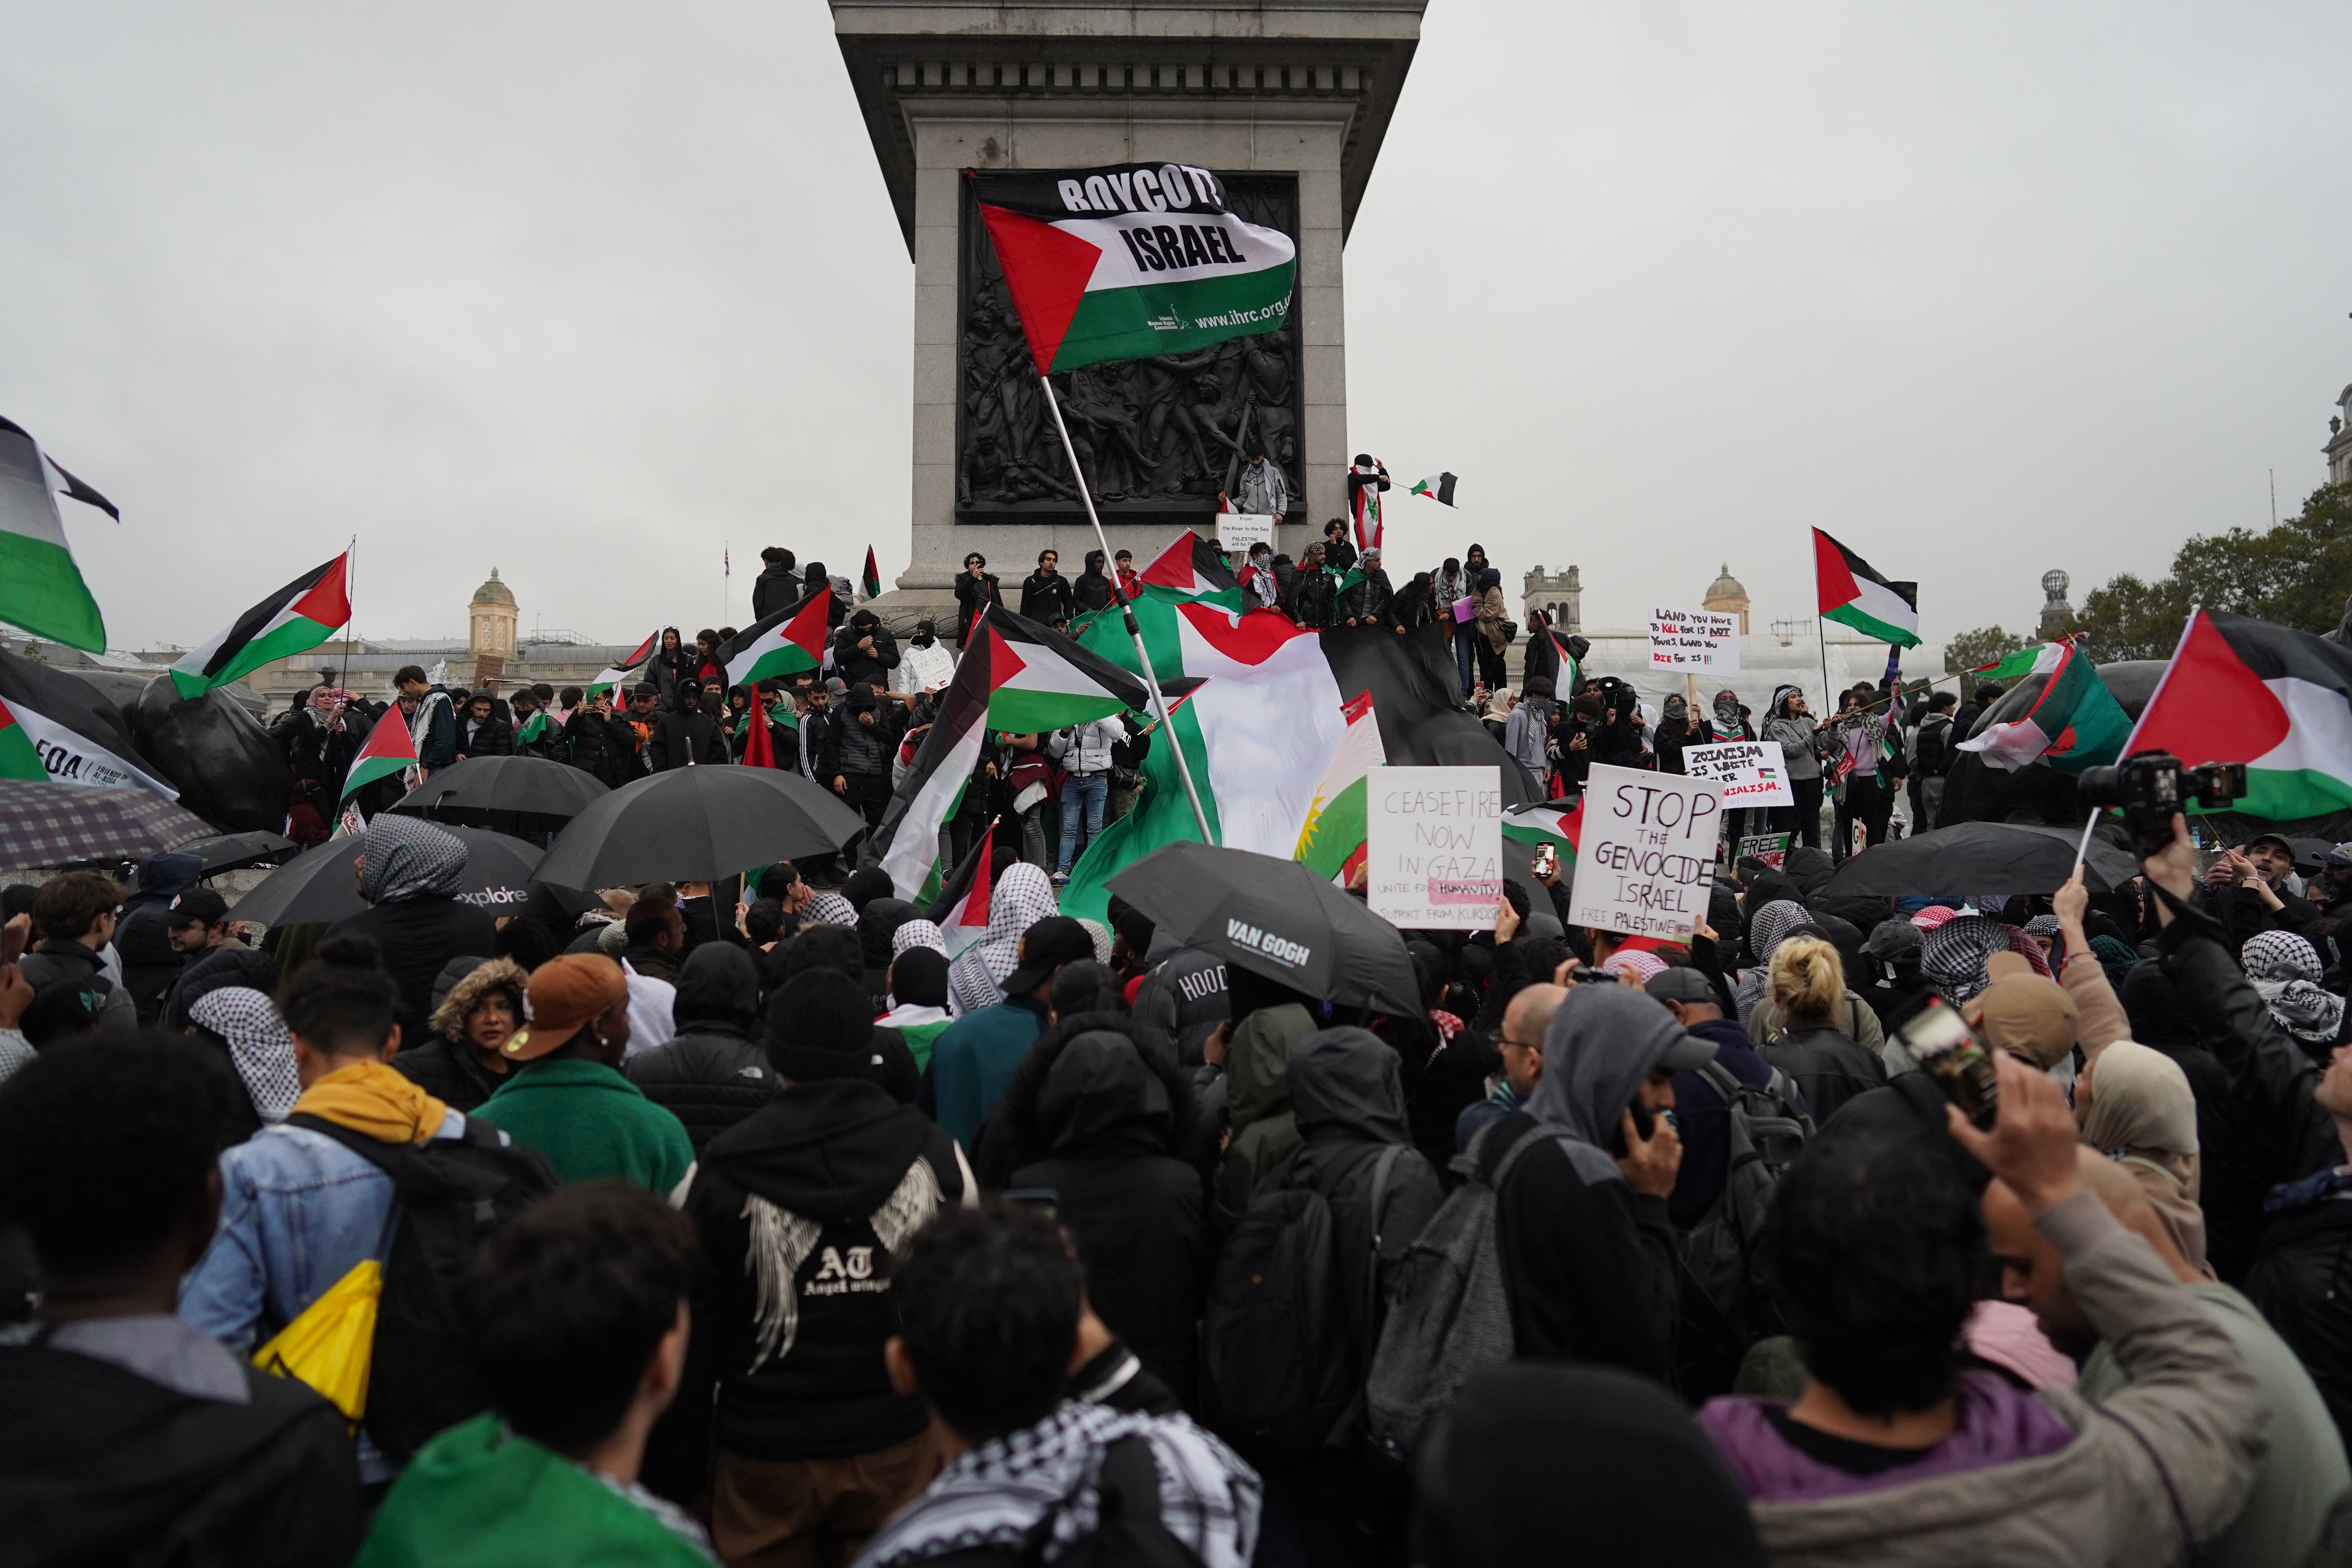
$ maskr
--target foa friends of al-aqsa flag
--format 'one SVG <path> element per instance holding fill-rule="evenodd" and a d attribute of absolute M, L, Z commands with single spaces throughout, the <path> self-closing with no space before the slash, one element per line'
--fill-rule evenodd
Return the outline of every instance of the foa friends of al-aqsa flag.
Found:
<path fill-rule="evenodd" d="M 1038 370 L 1042 374 L 1108 361 L 1189 352 L 1234 337 L 1276 330 L 1286 322 L 1295 291 L 1297 250 L 1280 231 L 1246 223 L 1231 212 L 1223 183 L 1208 171 L 1189 165 L 1136 163 L 1078 171 L 967 171 L 980 216 L 989 231 Z"/>

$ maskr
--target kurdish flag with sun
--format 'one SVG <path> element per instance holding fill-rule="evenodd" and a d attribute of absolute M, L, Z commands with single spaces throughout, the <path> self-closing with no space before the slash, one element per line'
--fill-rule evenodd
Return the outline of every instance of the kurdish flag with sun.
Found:
<path fill-rule="evenodd" d="M 782 608 L 744 629 L 718 650 L 717 658 L 730 688 L 782 677 L 820 667 L 830 634 L 829 616 L 834 596 L 830 588 L 822 588 L 800 601 Z"/>
<path fill-rule="evenodd" d="M 1370 774 L 1387 762 L 1369 689 L 1341 708 L 1348 727 L 1318 785 L 1293 858 L 1343 886 L 1363 862 L 1368 846 L 1368 790 Z"/>
<path fill-rule="evenodd" d="M 267 663 L 319 647 L 349 621 L 351 610 L 347 582 L 348 552 L 308 572 L 245 611 L 236 621 L 170 666 L 169 673 L 182 700 L 193 700 L 216 687 L 231 683 Z"/>
<path fill-rule="evenodd" d="M 1188 165 L 1136 163 L 1073 171 L 964 171 L 980 216 L 989 233 L 1039 374 L 1115 360 L 1186 353 L 1238 336 L 1277 330 L 1288 321 L 1297 279 L 1297 248 L 1288 235 L 1244 221 L 1232 212 L 1223 183 L 1207 170 Z"/>

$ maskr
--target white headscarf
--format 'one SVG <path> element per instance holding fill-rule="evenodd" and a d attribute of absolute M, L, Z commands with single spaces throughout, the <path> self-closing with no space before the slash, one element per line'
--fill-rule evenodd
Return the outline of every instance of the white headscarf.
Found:
<path fill-rule="evenodd" d="M 1059 911 L 1047 873 L 1025 860 L 1010 866 L 992 888 L 988 934 L 954 962 L 950 973 L 950 998 L 956 1011 L 964 1015 L 1004 1001 L 1002 983 L 1018 965 L 1020 938 L 1036 922 Z"/>
<path fill-rule="evenodd" d="M 188 1016 L 199 1026 L 226 1040 L 233 1064 L 265 1122 L 281 1122 L 292 1109 L 301 1091 L 290 1036 L 269 997 L 257 989 L 234 985 L 207 992 L 191 1005 Z"/>

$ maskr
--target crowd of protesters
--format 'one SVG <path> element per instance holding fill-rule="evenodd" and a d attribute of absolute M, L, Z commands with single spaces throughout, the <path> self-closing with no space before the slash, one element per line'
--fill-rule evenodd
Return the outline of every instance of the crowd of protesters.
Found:
<path fill-rule="evenodd" d="M 1826 723 L 1783 687 L 1759 721 L 1730 690 L 1652 716 L 1616 682 L 1487 702 L 1505 642 L 1462 657 L 1465 698 L 1535 776 L 1572 795 L 1591 760 L 1676 771 L 1684 746 L 1759 734 L 1815 766 L 1780 860 L 1727 852 L 1693 934 L 1667 944 L 1573 926 L 1559 871 L 1508 881 L 1489 931 L 1402 932 L 1418 1004 L 1404 1013 L 1339 1005 L 1175 937 L 1117 899 L 1100 923 L 1063 914 L 1055 889 L 1149 737 L 1123 723 L 989 741 L 954 848 L 998 824 L 984 932 L 955 945 L 877 869 L 781 862 L 735 880 L 604 889 L 584 911 L 547 889 L 496 919 L 458 898 L 468 849 L 438 825 L 386 814 L 362 833 L 359 914 L 333 925 L 245 930 L 187 854 L 0 893 L 0 1561 L 418 1564 L 1094 1563 L 1479 1566 L 1517 1563 L 2315 1564 L 2352 1561 L 2351 1038 L 2342 922 L 2352 908 L 2352 843 L 2317 858 L 2273 835 L 2200 851 L 2183 820 L 2124 887 L 2027 898 L 1930 887 L 1901 899 L 1832 896 L 1818 805 L 1878 842 L 1895 785 L 1928 780 L 1977 715 L 1876 687 L 1843 693 Z M 613 777 L 731 757 L 764 721 L 778 760 L 870 806 L 953 668 L 929 625 L 904 645 L 844 605 L 831 668 L 704 710 L 719 632 L 664 643 L 627 708 L 436 691 L 413 669 L 392 712 L 437 747 L 428 768 L 529 746 Z M 1308 553 L 1326 586 L 1250 562 L 1244 587 L 1326 626 L 1482 606 L 1483 551 L 1395 594 L 1339 528 Z M 1069 581 L 1048 552 L 1020 601 L 1049 622 L 1108 605 L 1132 563 L 1094 558 Z M 1961 1113 L 1922 1023 L 1955 1013 L 1987 1055 L 1994 1103 Z M 321 759 L 356 702 L 329 688 L 279 727 Z M 771 612 L 829 579 L 784 557 L 761 576 Z M 970 604 L 1002 602 L 975 554 Z"/>

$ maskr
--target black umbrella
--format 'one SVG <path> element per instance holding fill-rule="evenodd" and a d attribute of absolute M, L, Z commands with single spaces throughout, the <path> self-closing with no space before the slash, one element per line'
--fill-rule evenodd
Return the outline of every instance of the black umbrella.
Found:
<path fill-rule="evenodd" d="M 155 851 L 175 849 L 215 830 L 200 817 L 147 788 L 100 786 L 0 778 L 0 867 L 39 868 L 137 859 Z"/>
<path fill-rule="evenodd" d="M 203 864 L 203 875 L 208 876 L 267 862 L 279 865 L 295 858 L 300 852 L 291 839 L 276 833 L 253 831 L 210 836 L 180 846 L 177 852 L 198 855 Z"/>
<path fill-rule="evenodd" d="M 437 818 L 452 809 L 526 813 L 573 818 L 595 800 L 610 792 L 608 786 L 586 772 L 545 758 L 508 755 L 470 758 L 436 772 L 389 808 L 400 814 Z"/>
<path fill-rule="evenodd" d="M 1176 940 L 1316 997 L 1402 1015 L 1420 1015 L 1418 979 L 1399 930 L 1303 864 L 1244 851 L 1181 841 L 1163 847 L 1110 878 L 1107 886 Z"/>
<path fill-rule="evenodd" d="M 633 885 L 653 880 L 717 880 L 784 859 L 836 852 L 866 827 L 864 817 L 830 791 L 798 773 L 767 768 L 732 764 L 681 767 L 630 783 L 594 800 L 558 836 L 540 870 L 543 879 L 567 888 L 589 889 Z"/>
<path fill-rule="evenodd" d="M 1816 898 L 2052 894 L 2073 876 L 2082 829 L 1974 821 L 1869 847 L 1849 859 L 1817 890 Z M 2093 836 L 2086 857 L 2086 886 L 2095 892 L 2114 889 L 2139 874 L 2139 863 L 2129 852 Z"/>
<path fill-rule="evenodd" d="M 365 845 L 363 835 L 331 839 L 278 868 L 235 905 L 230 913 L 237 920 L 269 925 L 326 923 L 358 914 L 367 907 L 358 894 L 356 868 Z M 463 827 L 441 826 L 466 845 L 468 858 L 457 897 L 496 914 L 520 914 L 527 901 L 543 854 L 537 847 L 501 834 Z"/>

